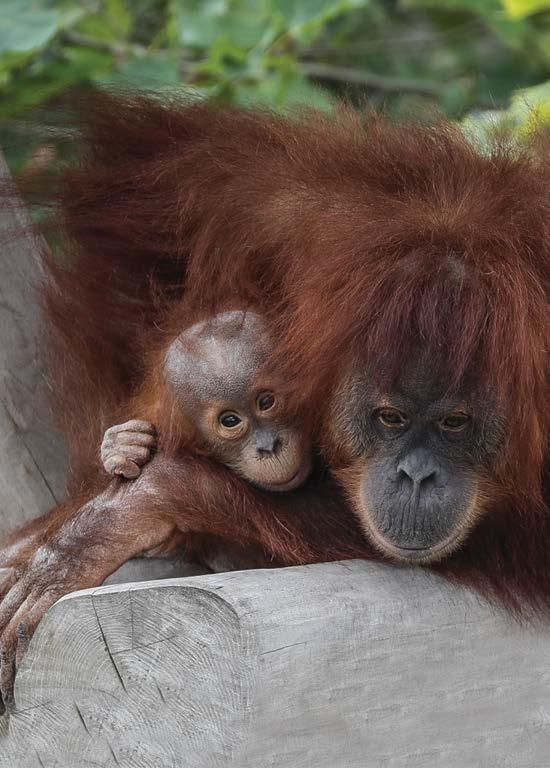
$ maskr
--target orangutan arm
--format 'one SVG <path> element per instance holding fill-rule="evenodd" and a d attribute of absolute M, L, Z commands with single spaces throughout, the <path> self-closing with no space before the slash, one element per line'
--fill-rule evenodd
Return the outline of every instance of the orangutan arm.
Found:
<path fill-rule="evenodd" d="M 37 625 L 52 604 L 68 592 L 101 585 L 108 576 L 129 559 L 154 548 L 158 553 L 173 547 L 174 534 L 202 533 L 218 536 L 241 545 L 259 546 L 280 563 L 296 564 L 368 554 L 366 546 L 356 524 L 334 489 L 314 485 L 291 494 L 272 494 L 254 489 L 224 467 L 208 460 L 190 457 L 170 458 L 158 453 L 135 481 L 112 480 L 104 490 L 83 503 L 73 502 L 47 515 L 37 536 L 0 588 L 0 688 L 4 702 L 12 703 L 16 662 L 24 652 Z"/>
<path fill-rule="evenodd" d="M 171 545 L 176 528 L 171 515 L 165 514 L 153 500 L 155 490 L 152 483 L 130 483 L 116 478 L 101 492 L 85 501 L 78 499 L 71 500 L 26 527 L 20 537 L 14 536 L 7 570 L 0 586 L 0 688 L 4 703 L 9 705 L 13 698 L 13 682 L 16 661 L 24 652 L 39 622 L 52 604 L 69 592 L 102 584 L 104 580 L 127 560 L 148 550 Z M 3 551 L 9 554 L 10 544 Z"/>

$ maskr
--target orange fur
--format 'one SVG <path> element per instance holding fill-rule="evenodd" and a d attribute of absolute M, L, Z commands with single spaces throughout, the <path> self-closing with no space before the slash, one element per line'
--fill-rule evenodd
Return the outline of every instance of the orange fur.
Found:
<path fill-rule="evenodd" d="M 125 414 L 157 419 L 170 447 L 194 441 L 178 423 L 158 381 L 161 354 L 176 332 L 198 318 L 234 305 L 259 307 L 278 343 L 271 362 L 286 377 L 290 405 L 315 431 L 330 466 L 340 460 L 321 419 L 330 394 L 352 360 L 360 360 L 384 388 L 395 377 L 408 353 L 420 345 L 451 391 L 472 378 L 506 418 L 506 439 L 489 474 L 498 491 L 485 503 L 485 515 L 461 551 L 436 568 L 448 576 L 471 583 L 515 606 L 525 603 L 550 605 L 550 526 L 548 510 L 549 366 L 548 362 L 550 258 L 550 142 L 542 134 L 525 147 L 503 142 L 482 153 L 452 125 L 396 124 L 343 107 L 330 116 L 309 112 L 293 118 L 264 111 L 163 100 L 147 96 L 98 94 L 85 98 L 79 114 L 78 164 L 49 181 L 47 197 L 63 237 L 63 258 L 46 258 L 45 314 L 51 354 L 50 375 L 60 421 L 71 448 L 74 489 L 97 473 L 96 451 L 105 428 Z M 356 523 L 343 501 L 324 516 L 325 558 L 345 552 L 372 556 L 371 546 L 358 544 Z M 237 503 L 256 525 L 255 497 L 243 485 L 242 496 L 229 504 L 232 514 Z M 281 561 L 296 562 L 294 554 L 277 552 Z M 228 509 L 226 536 L 234 536 Z"/>

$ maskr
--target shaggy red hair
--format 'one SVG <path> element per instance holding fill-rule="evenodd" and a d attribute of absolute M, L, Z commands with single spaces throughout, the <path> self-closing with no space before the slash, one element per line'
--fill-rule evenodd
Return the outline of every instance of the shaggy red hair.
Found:
<path fill-rule="evenodd" d="M 143 95 L 110 95 L 101 92 L 84 100 L 75 144 L 79 163 L 62 171 L 49 192 L 63 236 L 63 258 L 47 262 L 46 315 L 55 353 L 52 368 L 60 415 L 72 449 L 75 481 L 94 463 L 101 434 L 146 380 L 147 359 L 155 359 L 168 337 L 195 318 L 234 304 L 255 306 L 267 315 L 279 344 L 273 357 L 276 368 L 285 373 L 294 407 L 307 415 L 322 413 L 333 385 L 352 360 L 359 359 L 386 386 L 413 348 L 420 346 L 452 390 L 473 374 L 506 422 L 506 438 L 492 473 L 497 488 L 487 516 L 463 549 L 439 568 L 448 575 L 483 587 L 511 603 L 550 603 L 550 531 L 547 488 L 550 411 L 549 395 L 550 174 L 549 143 L 541 136 L 524 146 L 502 141 L 482 153 L 453 125 L 396 124 L 343 107 L 330 116 L 311 111 L 293 118 L 264 111 L 162 100 Z M 312 423 L 324 443 L 323 424 Z M 328 461 L 335 460 L 328 444 Z"/>

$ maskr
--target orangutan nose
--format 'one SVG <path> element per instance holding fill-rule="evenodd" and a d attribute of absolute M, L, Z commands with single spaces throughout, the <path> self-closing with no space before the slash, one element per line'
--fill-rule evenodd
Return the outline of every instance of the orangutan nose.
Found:
<path fill-rule="evenodd" d="M 276 456 L 279 452 L 282 446 L 282 442 L 280 438 L 270 433 L 259 434 L 256 441 L 257 451 L 260 458 L 266 458 L 270 456 Z"/>
<path fill-rule="evenodd" d="M 415 488 L 426 487 L 430 481 L 434 481 L 437 475 L 437 465 L 430 451 L 420 448 L 409 453 L 401 460 L 397 466 L 398 475 L 400 479 L 408 483 L 412 483 Z"/>

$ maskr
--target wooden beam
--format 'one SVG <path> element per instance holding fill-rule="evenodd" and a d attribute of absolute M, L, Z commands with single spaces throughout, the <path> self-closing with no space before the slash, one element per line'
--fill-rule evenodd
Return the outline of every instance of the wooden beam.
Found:
<path fill-rule="evenodd" d="M 65 470 L 65 457 L 61 441 L 54 436 L 48 412 L 46 386 L 40 354 L 40 313 L 36 286 L 40 276 L 37 242 L 34 238 L 28 217 L 14 195 L 7 198 L 6 189 L 10 182 L 7 167 L 0 155 L 0 184 L 2 191 L 0 202 L 0 489 L 2 512 L 0 518 L 0 533 L 44 512 L 54 505 L 63 493 Z"/>
<path fill-rule="evenodd" d="M 20 669 L 15 691 L 18 709 L 9 719 L 9 735 L 0 740 L 0 768 L 36 767 L 63 768 L 376 768 L 458 768 L 507 765 L 526 768 L 547 766 L 550 753 L 549 628 L 520 626 L 470 593 L 453 587 L 426 571 L 357 561 L 306 567 L 230 573 L 110 587 L 75 593 L 55 604 L 41 624 Z"/>

